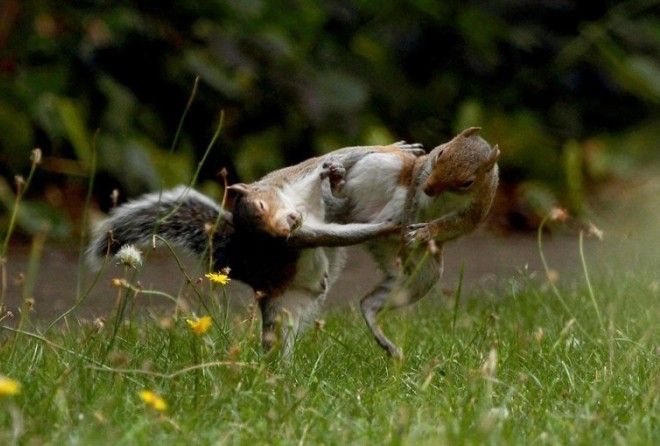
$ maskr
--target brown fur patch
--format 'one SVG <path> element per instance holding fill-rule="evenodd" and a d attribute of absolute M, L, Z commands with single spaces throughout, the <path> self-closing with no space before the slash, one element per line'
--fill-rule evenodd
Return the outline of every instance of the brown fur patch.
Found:
<path fill-rule="evenodd" d="M 417 160 L 426 156 L 417 156 L 409 152 L 402 150 L 395 145 L 389 145 L 387 146 L 382 146 L 380 151 L 384 153 L 389 153 L 399 158 L 402 162 L 402 166 L 398 181 L 400 185 L 408 186 L 412 183 L 413 173 Z"/>

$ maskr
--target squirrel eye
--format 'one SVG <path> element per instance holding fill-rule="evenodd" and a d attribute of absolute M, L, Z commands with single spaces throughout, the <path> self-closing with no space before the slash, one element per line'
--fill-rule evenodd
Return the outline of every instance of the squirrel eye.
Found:
<path fill-rule="evenodd" d="M 459 186 L 460 189 L 467 189 L 471 187 L 473 185 L 474 181 L 475 180 L 471 179 L 461 183 Z"/>
<path fill-rule="evenodd" d="M 266 209 L 266 207 L 263 201 L 262 200 L 258 200 L 257 203 L 261 211 L 265 211 Z"/>

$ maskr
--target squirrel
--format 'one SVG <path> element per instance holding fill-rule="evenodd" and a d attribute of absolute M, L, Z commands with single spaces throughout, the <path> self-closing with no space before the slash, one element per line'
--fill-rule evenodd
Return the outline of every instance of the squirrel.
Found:
<path fill-rule="evenodd" d="M 352 166 L 342 169 L 341 160 L 329 164 L 326 169 L 337 174 L 322 173 L 327 183 L 323 197 L 330 221 L 348 222 L 366 222 L 399 221 L 404 228 L 402 249 L 401 238 L 392 237 L 370 240 L 365 246 L 386 276 L 374 289 L 361 299 L 360 305 L 363 316 L 379 345 L 393 357 L 402 358 L 402 350 L 385 336 L 377 321 L 377 315 L 385 308 L 396 308 L 415 302 L 425 296 L 440 283 L 443 268 L 442 257 L 442 244 L 472 231 L 486 218 L 492 205 L 498 183 L 498 160 L 500 153 L 498 146 L 492 147 L 477 134 L 481 128 L 472 127 L 465 130 L 448 142 L 436 147 L 428 155 L 414 156 L 404 153 L 374 153 L 362 158 Z M 467 197 L 467 204 L 448 213 L 441 210 L 446 200 L 445 192 Z"/>
<path fill-rule="evenodd" d="M 253 184 L 238 183 L 227 187 L 227 192 L 234 195 L 233 205 L 230 211 L 223 209 L 207 197 L 187 187 L 181 186 L 168 191 L 148 194 L 114 209 L 108 219 L 97 229 L 88 249 L 88 263 L 97 267 L 104 256 L 114 254 L 125 244 L 148 244 L 157 235 L 202 257 L 210 258 L 214 270 L 230 267 L 232 277 L 250 286 L 255 292 L 262 315 L 262 345 L 269 351 L 278 340 L 277 321 L 284 309 L 289 314 L 290 324 L 281 324 L 285 354 L 290 355 L 295 335 L 303 323 L 312 317 L 325 298 L 328 288 L 338 275 L 343 265 L 344 252 L 340 247 L 363 242 L 372 238 L 394 233 L 399 230 L 398 222 L 358 223 L 349 224 L 327 223 L 321 189 L 329 158 L 349 168 L 365 156 L 377 152 L 391 153 L 398 152 L 418 156 L 425 152 L 419 145 L 400 142 L 387 146 L 362 146 L 340 149 L 327 155 L 306 160 L 299 164 L 272 172 Z"/>

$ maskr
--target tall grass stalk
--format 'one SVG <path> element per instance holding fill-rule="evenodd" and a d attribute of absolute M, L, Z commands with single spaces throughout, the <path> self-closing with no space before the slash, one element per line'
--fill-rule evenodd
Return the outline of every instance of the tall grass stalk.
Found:
<path fill-rule="evenodd" d="M 579 253 L 584 276 L 587 285 L 587 289 L 598 320 L 602 330 L 606 333 L 606 328 L 599 308 L 591 281 L 584 252 L 584 245 L 583 241 L 584 237 L 584 231 L 581 230 L 579 233 Z"/>
<path fill-rule="evenodd" d="M 548 283 L 552 291 L 566 312 L 571 318 L 571 320 L 575 320 L 575 324 L 581 332 L 587 336 L 589 336 L 587 332 L 577 319 L 564 299 L 561 293 L 555 284 L 551 274 L 550 269 L 545 256 L 543 246 L 543 231 L 552 214 L 551 210 L 542 220 L 537 230 L 537 246 L 546 277 Z"/>
<path fill-rule="evenodd" d="M 83 292 L 84 263 L 89 221 L 89 217 L 93 190 L 97 167 L 97 148 L 98 136 L 101 130 L 97 130 L 94 135 L 91 146 L 91 160 L 88 175 L 87 189 L 83 208 L 80 232 L 79 255 L 77 267 L 76 294 L 76 298 L 73 305 L 55 318 L 48 326 L 46 331 L 49 331 L 53 326 L 73 312 L 83 304 L 86 300 L 98 281 L 105 267 L 105 258 L 101 267 L 94 276 L 91 282 Z"/>
<path fill-rule="evenodd" d="M 48 232 L 48 228 L 45 228 L 36 234 L 33 238 L 29 256 L 27 272 L 23 278 L 21 298 L 21 302 L 18 329 L 22 331 L 29 319 L 35 303 L 33 292 L 44 247 Z M 11 354 L 10 353 L 9 362 L 13 360 L 18 344 L 18 338 L 21 333 L 16 333 Z"/>
<path fill-rule="evenodd" d="M 7 258 L 7 254 L 10 240 L 14 230 L 21 200 L 29 187 L 38 165 L 41 163 L 42 153 L 40 148 L 35 148 L 31 153 L 30 159 L 31 163 L 30 171 L 26 180 L 20 176 L 16 176 L 16 192 L 14 201 L 6 234 L 0 250 L 0 315 L 3 311 L 5 302 L 5 295 L 7 287 L 7 274 L 6 270 Z"/>
<path fill-rule="evenodd" d="M 109 340 L 105 349 L 104 360 L 112 350 L 120 327 L 124 319 L 125 311 L 131 290 L 130 288 L 124 287 L 120 284 L 122 279 L 121 278 L 117 284 L 117 297 L 115 303 L 115 307 L 112 326 L 112 332 Z M 129 267 L 126 265 L 123 282 L 128 281 L 129 271 Z"/>
<path fill-rule="evenodd" d="M 178 144 L 185 120 L 193 103 L 197 93 L 200 77 L 196 76 L 193 83 L 193 87 L 190 94 L 183 112 L 179 120 L 176 131 L 169 150 L 169 153 L 173 153 L 175 149 Z"/>
<path fill-rule="evenodd" d="M 90 209 L 97 167 L 97 147 L 100 130 L 97 129 L 93 137 L 91 147 L 91 161 L 89 167 L 87 189 L 83 208 L 80 231 L 79 255 L 77 271 L 76 292 L 76 304 L 79 305 L 86 294 L 82 294 L 85 252 L 90 218 Z"/>

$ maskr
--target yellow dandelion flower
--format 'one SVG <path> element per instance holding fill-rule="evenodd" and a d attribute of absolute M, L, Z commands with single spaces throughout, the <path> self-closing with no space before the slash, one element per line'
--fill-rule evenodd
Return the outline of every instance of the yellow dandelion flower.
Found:
<path fill-rule="evenodd" d="M 207 278 L 212 282 L 217 283 L 224 285 L 228 284 L 231 280 L 227 274 L 219 273 L 209 273 L 204 276 Z"/>
<path fill-rule="evenodd" d="M 185 319 L 190 328 L 194 333 L 198 335 L 202 335 L 206 333 L 209 329 L 212 324 L 212 318 L 209 316 L 204 316 L 195 320 L 189 319 Z"/>
<path fill-rule="evenodd" d="M 144 404 L 158 411 L 162 412 L 167 409 L 167 404 L 165 400 L 153 391 L 149 390 L 143 390 L 138 393 L 140 398 L 144 403 Z"/>
<path fill-rule="evenodd" d="M 19 394 L 21 389 L 21 384 L 17 381 L 5 376 L 0 375 L 0 396 L 13 396 Z"/>

